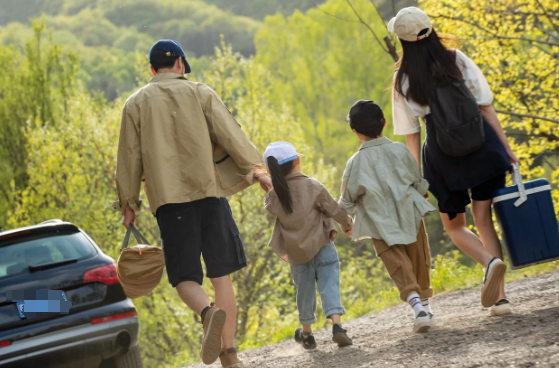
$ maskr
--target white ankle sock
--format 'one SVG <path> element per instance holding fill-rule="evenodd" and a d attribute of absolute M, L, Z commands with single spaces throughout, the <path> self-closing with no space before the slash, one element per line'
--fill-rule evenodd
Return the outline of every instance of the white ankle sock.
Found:
<path fill-rule="evenodd" d="M 427 313 L 422 304 L 418 294 L 416 293 L 412 293 L 407 297 L 407 301 L 410 306 L 413 310 L 416 318 L 418 316 L 420 312 L 424 312 Z"/>
<path fill-rule="evenodd" d="M 430 306 L 429 300 L 428 298 L 426 299 L 421 299 L 421 303 L 423 307 L 427 313 L 432 313 Z"/>

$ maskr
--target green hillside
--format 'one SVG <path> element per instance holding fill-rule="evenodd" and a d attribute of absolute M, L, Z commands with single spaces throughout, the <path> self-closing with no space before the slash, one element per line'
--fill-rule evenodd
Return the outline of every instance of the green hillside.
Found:
<path fill-rule="evenodd" d="M 215 46 L 221 44 L 221 38 L 236 51 L 247 57 L 255 53 L 254 36 L 262 26 L 265 16 L 279 13 L 286 16 L 297 10 L 305 11 L 320 4 L 325 0 L 117 0 L 0 0 L 0 44 L 12 45 L 23 50 L 26 41 L 33 36 L 29 20 L 43 16 L 47 26 L 52 32 L 53 41 L 71 47 L 80 54 L 83 78 L 89 90 L 101 90 L 109 101 L 121 94 L 132 90 L 136 84 L 136 68 L 139 58 L 145 58 L 148 49 L 157 39 L 170 38 L 178 40 L 182 45 L 195 66 L 202 68 L 207 64 L 206 56 L 213 55 Z M 388 16 L 392 9 L 391 1 L 377 0 L 379 7 Z M 410 0 L 398 0 L 397 5 L 410 3 Z M 202 59 L 199 64 L 195 59 Z"/>
<path fill-rule="evenodd" d="M 0 43 L 23 48 L 26 40 L 33 36 L 28 20 L 43 16 L 55 42 L 70 46 L 81 55 L 82 76 L 90 90 L 102 90 L 108 100 L 112 100 L 122 93 L 133 89 L 135 85 L 135 66 L 137 62 L 137 52 L 144 57 L 151 43 L 162 38 L 172 38 L 178 40 L 186 50 L 190 58 L 200 58 L 214 53 L 214 47 L 220 44 L 222 35 L 225 42 L 232 45 L 233 49 L 246 56 L 255 54 L 253 39 L 256 32 L 261 26 L 263 17 L 278 11 L 288 14 L 297 8 L 304 10 L 315 5 L 320 0 L 294 1 L 267 1 L 259 0 L 255 1 L 147 0 L 26 0 L 19 1 L 0 0 Z"/>

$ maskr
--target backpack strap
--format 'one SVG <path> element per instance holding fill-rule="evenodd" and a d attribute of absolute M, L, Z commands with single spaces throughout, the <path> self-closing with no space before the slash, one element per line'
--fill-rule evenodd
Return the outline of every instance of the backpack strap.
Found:
<path fill-rule="evenodd" d="M 130 224 L 127 229 L 127 231 L 122 244 L 120 251 L 121 252 L 126 248 L 129 242 L 131 232 L 133 234 L 139 244 L 140 243 L 150 245 L 151 245 L 147 239 L 133 226 L 135 225 Z"/>

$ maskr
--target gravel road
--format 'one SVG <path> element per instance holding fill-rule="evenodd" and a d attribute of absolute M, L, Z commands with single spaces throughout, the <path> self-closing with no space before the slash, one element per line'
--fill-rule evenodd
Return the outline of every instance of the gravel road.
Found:
<path fill-rule="evenodd" d="M 437 320 L 437 329 L 425 334 L 412 334 L 411 329 L 412 317 L 408 306 L 404 304 L 344 323 L 355 345 L 340 349 L 331 342 L 330 328 L 316 332 L 318 347 L 315 351 L 306 351 L 292 340 L 240 353 L 246 367 L 409 367 L 413 368 L 426 367 L 559 367 L 559 272 L 510 282 L 506 288 L 513 310 L 512 316 L 490 317 L 488 311 L 481 306 L 479 298 L 480 290 L 467 290 L 451 292 L 434 298 L 432 304 Z M 200 364 L 189 367 L 201 368 L 206 366 Z M 219 360 L 211 367 L 220 367 Z"/>

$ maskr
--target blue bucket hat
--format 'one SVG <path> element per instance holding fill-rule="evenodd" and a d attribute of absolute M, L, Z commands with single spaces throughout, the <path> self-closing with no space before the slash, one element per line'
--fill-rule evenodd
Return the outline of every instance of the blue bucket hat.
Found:
<path fill-rule="evenodd" d="M 176 41 L 168 39 L 164 39 L 156 42 L 150 49 L 149 53 L 150 63 L 154 60 L 154 53 L 157 51 L 162 51 L 164 56 L 157 55 L 155 58 L 166 57 L 173 57 L 171 58 L 182 57 L 185 67 L 185 73 L 190 73 L 191 69 L 186 59 L 186 56 L 180 43 Z"/>

